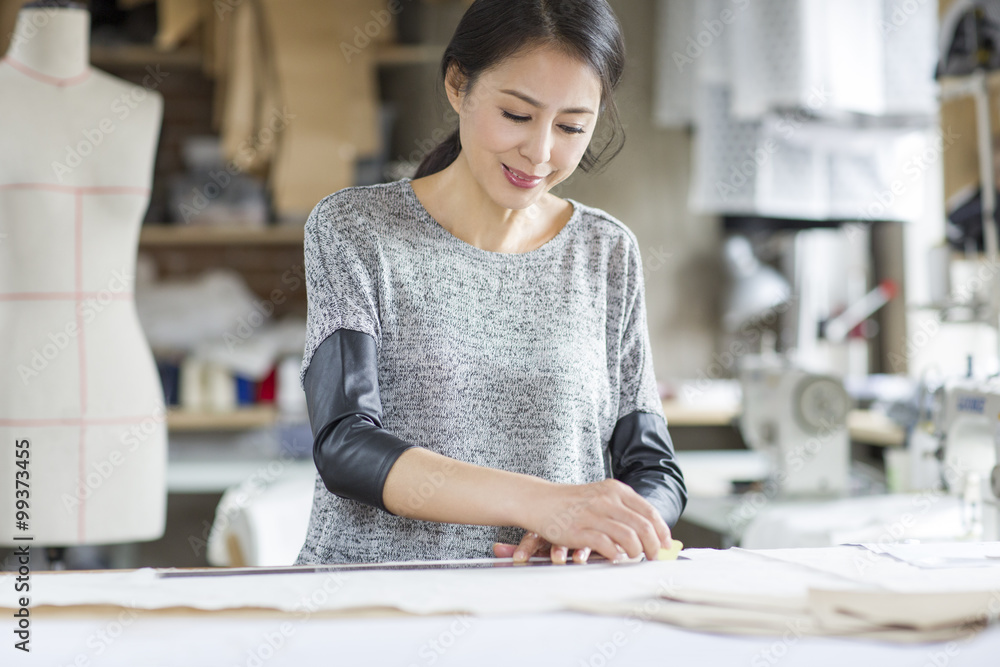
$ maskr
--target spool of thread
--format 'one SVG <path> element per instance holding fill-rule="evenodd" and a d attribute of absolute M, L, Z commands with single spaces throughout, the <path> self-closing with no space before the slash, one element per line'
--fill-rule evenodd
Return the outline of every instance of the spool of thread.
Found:
<path fill-rule="evenodd" d="M 188 355 L 181 363 L 179 371 L 179 401 L 183 409 L 193 411 L 204 411 L 207 407 L 206 402 L 204 378 L 204 362 Z"/>
<path fill-rule="evenodd" d="M 223 366 L 213 363 L 207 363 L 205 367 L 205 392 L 207 403 L 207 410 L 215 412 L 226 412 L 235 410 L 237 405 L 236 384 L 233 374 Z"/>
<path fill-rule="evenodd" d="M 291 355 L 282 358 L 278 365 L 276 384 L 276 401 L 279 411 L 285 415 L 302 416 L 308 415 L 305 394 L 299 383 L 299 377 L 302 361 L 300 356 Z"/>
<path fill-rule="evenodd" d="M 271 367 L 271 369 L 267 376 L 257 384 L 257 394 L 256 398 L 258 402 L 265 403 L 274 403 L 275 399 L 276 378 L 277 372 L 277 365 Z"/>

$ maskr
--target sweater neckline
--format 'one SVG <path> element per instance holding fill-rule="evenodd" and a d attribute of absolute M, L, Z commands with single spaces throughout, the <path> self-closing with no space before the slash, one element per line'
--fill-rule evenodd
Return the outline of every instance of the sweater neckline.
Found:
<path fill-rule="evenodd" d="M 563 198 L 572 205 L 573 211 L 569 219 L 558 233 L 538 248 L 522 253 L 512 253 L 491 251 L 479 248 L 459 238 L 453 234 L 430 214 L 416 195 L 411 184 L 412 178 L 403 176 L 402 181 L 405 195 L 410 201 L 414 209 L 444 237 L 453 245 L 468 255 L 495 261 L 525 261 L 536 258 L 546 256 L 565 244 L 572 227 L 582 214 L 582 205 L 577 201 L 568 197 Z"/>

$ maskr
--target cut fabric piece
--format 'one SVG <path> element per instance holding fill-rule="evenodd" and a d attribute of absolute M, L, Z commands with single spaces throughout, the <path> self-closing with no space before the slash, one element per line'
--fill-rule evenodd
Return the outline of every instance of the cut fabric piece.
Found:
<path fill-rule="evenodd" d="M 773 109 L 804 106 L 820 90 L 830 99 L 822 114 L 836 117 L 844 112 L 874 115 L 929 115 L 936 109 L 934 79 L 936 19 L 936 2 L 899 3 L 892 0 L 776 0 L 765 3 L 748 3 L 737 18 L 738 29 L 732 31 L 731 56 L 734 116 L 743 119 L 758 118 Z M 902 63 L 906 63 L 907 73 L 897 78 Z"/>
<path fill-rule="evenodd" d="M 888 594 L 869 591 L 848 591 L 814 590 L 809 592 L 809 605 L 821 625 L 833 625 L 845 618 L 852 618 L 857 622 L 885 628 L 896 628 L 917 633 L 933 633 L 937 636 L 957 639 L 976 633 L 991 622 L 995 622 L 1000 612 L 1000 591 L 964 591 L 933 593 Z"/>
<path fill-rule="evenodd" d="M 259 134 L 261 125 L 279 109 L 280 100 L 274 79 L 270 75 L 259 41 L 262 28 L 260 12 L 254 3 L 244 3 L 237 6 L 222 25 L 230 27 L 227 35 L 220 40 L 227 44 L 227 69 L 224 77 L 223 108 L 217 113 L 221 123 L 221 139 L 226 158 L 233 161 L 242 171 L 262 176 L 266 174 L 275 150 L 275 143 L 281 139 L 271 134 L 267 142 Z"/>
<path fill-rule="evenodd" d="M 300 0 L 292 12 L 283 0 L 262 0 L 263 20 L 281 95 L 281 112 L 289 117 L 283 127 L 270 179 L 276 211 L 281 218 L 304 218 L 318 201 L 330 193 L 354 184 L 354 164 L 359 157 L 377 152 L 380 145 L 378 99 L 374 52 L 378 45 L 394 39 L 394 24 L 383 0 L 339 0 L 334 8 L 325 0 Z M 269 118 L 262 118 L 259 132 L 264 132 Z"/>
<path fill-rule="evenodd" d="M 657 29 L 655 71 L 655 82 L 653 94 L 653 121 L 661 128 L 690 126 L 694 119 L 692 106 L 697 62 L 693 56 L 700 55 L 700 47 L 690 34 L 690 27 L 693 23 L 697 4 L 695 0 L 658 0 L 656 11 Z"/>
<path fill-rule="evenodd" d="M 688 0 L 661 0 L 658 6 L 657 85 L 654 116 L 663 127 L 683 124 L 686 110 L 681 99 L 690 99 L 695 136 L 689 204 L 698 213 L 817 220 L 884 220 L 921 221 L 935 204 L 924 200 L 926 173 L 941 157 L 940 137 L 932 134 L 938 102 L 933 70 L 935 59 L 936 3 L 898 3 L 893 0 L 774 0 L 765 4 L 709 0 L 692 9 Z M 686 29 L 668 21 L 689 22 Z"/>
<path fill-rule="evenodd" d="M 861 551 L 850 546 L 837 548 L 784 550 L 780 560 L 767 551 L 685 549 L 685 560 L 539 567 L 484 567 L 491 559 L 469 559 L 467 568 L 457 561 L 437 565 L 428 561 L 386 563 L 386 568 L 305 572 L 290 568 L 285 573 L 219 575 L 219 569 L 168 574 L 148 568 L 132 571 L 38 573 L 35 581 L 33 607 L 107 604 L 132 609 L 168 609 L 174 607 L 201 609 L 257 608 L 299 611 L 301 602 L 325 582 L 336 584 L 336 592 L 316 602 L 311 612 L 398 610 L 409 614 L 468 613 L 483 616 L 568 610 L 663 623 L 716 634 L 773 636 L 789 644 L 805 636 L 845 637 L 896 643 L 921 643 L 970 638 L 995 621 L 1000 595 L 995 577 L 984 581 L 961 571 L 921 571 L 883 555 L 871 555 L 881 563 L 871 571 L 860 571 L 850 563 Z M 927 580 L 938 586 L 958 573 L 969 583 L 956 593 L 945 588 L 925 594 L 918 589 Z M 840 563 L 850 568 L 851 577 L 822 571 L 815 563 Z M 891 591 L 879 586 L 886 574 L 902 588 Z"/>
<path fill-rule="evenodd" d="M 303 220 L 320 198 L 355 183 L 355 161 L 378 152 L 382 145 L 375 65 L 375 49 L 395 38 L 394 16 L 380 0 L 340 0 L 335 8 L 320 0 L 300 0 L 292 10 L 276 0 L 226 5 L 216 20 L 227 33 L 214 38 L 226 55 L 217 57 L 215 67 L 227 69 L 221 77 L 225 109 L 217 113 L 226 153 L 242 170 L 267 177 L 278 217 L 283 220 Z"/>
<path fill-rule="evenodd" d="M 700 86 L 696 92 L 696 109 L 699 117 L 692 156 L 693 172 L 690 195 L 691 206 L 700 212 L 805 219 L 885 220 L 920 221 L 928 205 L 924 193 L 926 172 L 955 139 L 955 135 L 936 132 L 922 121 L 880 121 L 874 118 L 863 124 L 850 124 L 814 117 L 813 113 L 829 102 L 821 96 L 814 98 L 806 109 L 766 113 L 760 120 L 742 120 L 730 114 L 731 92 L 724 86 Z"/>
<path fill-rule="evenodd" d="M 196 30 L 202 20 L 202 11 L 205 7 L 201 0 L 157 0 L 158 33 L 156 37 L 156 47 L 162 50 L 168 50 L 176 47 Z"/>

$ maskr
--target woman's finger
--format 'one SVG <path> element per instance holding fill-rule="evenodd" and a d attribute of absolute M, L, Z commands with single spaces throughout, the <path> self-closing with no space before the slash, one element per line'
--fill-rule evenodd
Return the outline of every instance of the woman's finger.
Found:
<path fill-rule="evenodd" d="M 672 537 L 670 529 L 656 509 L 646 500 L 637 494 L 625 494 L 624 500 L 625 504 L 651 523 L 656 536 L 652 536 L 652 542 L 658 542 L 657 547 L 670 548 L 672 541 Z"/>
<path fill-rule="evenodd" d="M 659 513 L 651 504 L 629 487 L 622 485 L 616 488 L 617 501 L 610 504 L 608 514 L 613 523 L 601 529 L 623 547 L 629 558 L 636 558 L 643 554 L 650 560 L 656 560 L 660 548 L 670 540 L 669 530 Z"/>
<path fill-rule="evenodd" d="M 527 561 L 530 556 L 535 554 L 543 545 L 548 543 L 535 532 L 526 532 L 520 543 L 513 553 L 513 560 L 516 562 Z"/>
<path fill-rule="evenodd" d="M 568 548 L 564 546 L 552 545 L 551 547 L 550 554 L 551 562 L 559 564 L 565 564 L 567 558 Z"/>
<path fill-rule="evenodd" d="M 618 562 L 627 557 L 627 552 L 616 542 L 603 532 L 588 529 L 585 533 L 587 537 L 587 541 L 594 545 L 593 550 L 608 560 L 614 562 Z"/>
<path fill-rule="evenodd" d="M 590 547 L 585 547 L 581 548 L 574 549 L 573 558 L 574 562 L 584 564 L 582 563 L 586 563 L 591 551 Z"/>

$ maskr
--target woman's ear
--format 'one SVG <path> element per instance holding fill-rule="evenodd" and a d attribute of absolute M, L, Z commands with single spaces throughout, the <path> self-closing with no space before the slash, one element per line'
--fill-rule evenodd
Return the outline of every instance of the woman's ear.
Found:
<path fill-rule="evenodd" d="M 456 114 L 460 114 L 464 94 L 461 89 L 465 82 L 464 76 L 461 73 L 457 64 L 452 61 L 448 67 L 445 79 L 445 87 L 449 102 Z"/>

